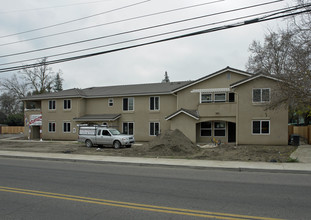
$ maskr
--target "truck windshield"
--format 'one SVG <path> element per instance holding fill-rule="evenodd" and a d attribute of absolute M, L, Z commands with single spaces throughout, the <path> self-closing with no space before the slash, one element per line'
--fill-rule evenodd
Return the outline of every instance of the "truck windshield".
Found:
<path fill-rule="evenodd" d="M 114 129 L 109 129 L 110 133 L 113 135 L 119 135 L 120 133 L 118 130 Z"/>

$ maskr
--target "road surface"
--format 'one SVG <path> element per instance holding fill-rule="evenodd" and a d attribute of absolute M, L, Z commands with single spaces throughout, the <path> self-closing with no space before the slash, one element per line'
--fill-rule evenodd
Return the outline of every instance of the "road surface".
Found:
<path fill-rule="evenodd" d="M 136 219 L 224 219 L 293 219 L 298 220 L 311 218 L 311 175 L 305 174 L 288 174 L 206 170 L 179 168 L 148 167 L 108 164 L 98 164 L 71 162 L 0 158 L 0 219 Z"/>

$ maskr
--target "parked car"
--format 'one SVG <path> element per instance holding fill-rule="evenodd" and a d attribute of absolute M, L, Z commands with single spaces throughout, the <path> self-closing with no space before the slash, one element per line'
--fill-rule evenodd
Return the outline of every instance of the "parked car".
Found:
<path fill-rule="evenodd" d="M 127 135 L 121 134 L 118 130 L 113 128 L 109 128 L 105 126 L 81 126 L 80 128 L 79 126 L 79 131 L 78 142 L 85 143 L 86 147 L 91 147 L 94 145 L 111 146 L 117 149 L 121 147 L 131 147 L 134 142 L 135 144 L 135 140 L 133 135 Z"/>

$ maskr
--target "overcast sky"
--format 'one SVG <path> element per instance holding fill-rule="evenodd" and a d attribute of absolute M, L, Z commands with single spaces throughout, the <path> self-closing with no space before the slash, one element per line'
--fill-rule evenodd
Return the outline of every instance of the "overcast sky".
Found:
<path fill-rule="evenodd" d="M 130 33 L 74 45 L 14 56 L 0 57 L 0 64 L 19 61 L 20 62 L 12 65 L 0 65 L 1 68 L 30 63 L 22 60 L 44 57 L 77 50 L 117 43 L 202 25 L 210 25 L 203 27 L 174 33 L 91 50 L 47 58 L 51 60 L 109 50 L 162 39 L 251 19 L 247 18 L 213 25 L 210 24 L 226 20 L 282 8 L 295 3 L 291 0 L 283 1 L 264 6 L 217 15 L 140 31 L 138 29 L 192 18 L 272 1 L 268 0 L 162 0 L 57 0 L 50 1 L 34 0 L 11 0 L 2 2 L 0 12 L 0 56 L 54 46 L 136 30 Z M 171 41 L 125 50 L 68 62 L 51 65 L 54 71 L 63 70 L 64 89 L 114 85 L 162 82 L 166 70 L 171 81 L 194 80 L 219 70 L 228 66 L 243 70 L 250 54 L 248 48 L 253 40 L 263 41 L 264 34 L 270 29 L 275 30 L 285 25 L 285 21 L 281 19 L 259 23 Z M 87 29 L 64 34 L 59 33 L 82 28 Z M 13 73 L 0 73 L 0 77 L 10 77 Z M 26 33 L 20 33 L 40 28 L 44 28 Z M 44 38 L 33 40 L 28 39 L 43 37 Z M 52 34 L 56 36 L 44 37 Z M 66 23 L 62 25 L 55 24 Z"/>

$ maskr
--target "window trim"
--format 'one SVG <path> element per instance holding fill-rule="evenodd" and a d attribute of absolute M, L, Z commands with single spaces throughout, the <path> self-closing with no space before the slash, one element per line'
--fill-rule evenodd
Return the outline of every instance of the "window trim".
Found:
<path fill-rule="evenodd" d="M 152 111 L 160 111 L 160 96 L 150 96 L 149 99 L 149 110 Z M 153 106 L 154 104 L 154 109 L 151 109 L 151 101 L 153 97 L 153 103 L 154 101 Z M 156 97 L 158 101 L 158 108 L 156 108 L 156 103 L 155 105 L 156 101 Z"/>
<path fill-rule="evenodd" d="M 124 98 L 122 99 L 122 103 L 123 107 L 122 105 L 122 110 L 126 112 L 130 111 L 134 111 L 135 107 L 135 101 L 134 97 L 126 97 L 128 98 Z M 133 101 L 133 109 L 129 109 L 129 98 L 130 99 L 134 100 Z M 127 99 L 128 100 L 127 103 L 127 108 L 125 111 L 124 106 L 124 100 Z"/>
<path fill-rule="evenodd" d="M 71 133 L 71 126 L 72 128 L 71 123 L 70 121 L 64 121 L 63 124 L 63 131 L 62 129 L 63 133 Z M 65 131 L 65 124 L 69 124 L 69 131 Z"/>
<path fill-rule="evenodd" d="M 214 93 L 214 101 L 215 103 L 222 102 L 226 102 L 226 98 L 227 98 L 226 92 L 216 92 L 218 93 Z M 221 95 L 219 94 L 224 94 L 224 100 L 216 100 L 216 95 Z"/>
<path fill-rule="evenodd" d="M 63 102 L 63 110 L 66 110 L 67 111 L 72 109 L 72 100 L 70 99 L 64 99 Z M 67 107 L 68 105 L 68 100 L 70 104 L 70 108 L 65 108 L 65 103 L 67 100 Z"/>
<path fill-rule="evenodd" d="M 161 133 L 160 122 L 149 122 L 149 136 L 156 136 L 160 134 Z M 154 134 L 151 134 L 151 124 L 153 124 L 154 130 Z M 156 134 L 155 124 L 158 124 L 158 134 Z"/>
<path fill-rule="evenodd" d="M 256 104 L 269 103 L 271 100 L 271 88 L 253 88 L 252 91 L 252 103 Z M 263 90 L 269 90 L 269 101 L 263 101 L 262 98 Z M 254 101 L 254 90 L 260 90 L 260 101 Z"/>
<path fill-rule="evenodd" d="M 200 95 L 200 103 L 209 103 L 213 102 L 213 94 L 211 93 L 207 93 L 201 92 Z M 203 101 L 202 99 L 202 95 L 210 95 L 211 99 L 212 100 L 207 101 Z"/>
<path fill-rule="evenodd" d="M 56 100 L 49 100 L 48 103 L 48 109 L 49 111 L 53 111 L 56 110 Z M 51 107 L 50 103 L 54 103 L 55 104 L 51 106 L 55 108 L 49 108 Z"/>
<path fill-rule="evenodd" d="M 227 125 L 225 124 L 228 124 L 224 121 L 214 121 L 213 125 L 214 133 L 214 137 L 226 137 L 227 133 Z M 224 130 L 225 132 L 225 134 L 220 136 L 215 134 L 216 131 L 220 131 L 218 130 Z M 224 128 L 217 128 L 215 127 L 216 123 L 224 123 L 225 127 L 224 125 Z"/>
<path fill-rule="evenodd" d="M 210 135 L 209 136 L 207 135 L 202 135 L 202 123 L 205 123 L 203 122 L 201 122 L 200 125 L 200 137 L 212 137 L 213 128 L 212 130 L 213 126 L 213 123 L 210 121 L 206 121 L 204 122 L 206 123 L 210 123 L 211 127 L 210 125 L 210 128 L 203 128 L 203 130 L 210 130 Z"/>
<path fill-rule="evenodd" d="M 262 119 L 264 120 L 252 120 L 251 125 L 252 136 L 253 135 L 270 135 L 271 131 L 270 133 L 271 129 L 270 131 L 271 127 L 271 123 L 270 120 Z M 269 128 L 268 126 L 269 132 L 267 133 L 262 133 L 262 122 L 268 122 L 269 124 Z M 254 133 L 254 125 L 253 127 L 254 123 L 253 125 L 254 122 L 260 122 L 259 133 Z"/>
<path fill-rule="evenodd" d="M 123 134 L 130 135 L 134 135 L 135 133 L 135 123 L 133 122 L 123 122 L 122 125 L 122 130 Z M 133 124 L 133 134 L 128 133 L 130 132 L 125 133 L 124 130 L 124 124 L 127 124 L 129 128 L 129 123 L 130 124 Z M 129 131 L 130 129 L 127 130 Z"/>
<path fill-rule="evenodd" d="M 49 122 L 48 125 L 48 132 L 51 133 L 55 133 L 56 131 L 56 122 Z M 50 128 L 50 125 L 53 124 L 55 125 L 51 127 L 55 129 L 50 130 L 51 126 Z"/>
<path fill-rule="evenodd" d="M 109 98 L 108 101 L 108 107 L 113 107 L 114 103 L 114 99 L 113 98 Z"/>

